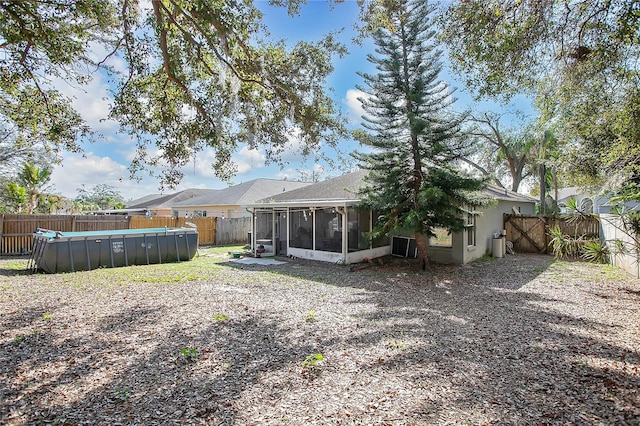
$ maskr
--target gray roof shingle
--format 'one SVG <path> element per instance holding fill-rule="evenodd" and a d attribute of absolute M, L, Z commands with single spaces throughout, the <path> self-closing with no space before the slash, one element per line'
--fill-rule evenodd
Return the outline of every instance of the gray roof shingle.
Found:
<path fill-rule="evenodd" d="M 202 189 L 194 188 L 192 189 L 188 189 L 172 194 L 168 194 L 164 195 L 160 194 L 146 196 L 130 202 L 126 207 L 129 208 L 171 209 L 173 204 L 206 194 L 217 191 L 210 189 Z"/>
<path fill-rule="evenodd" d="M 358 190 L 364 183 L 364 179 L 367 173 L 365 170 L 359 170 L 345 174 L 335 178 L 313 184 L 308 186 L 262 199 L 257 202 L 279 202 L 313 200 L 343 200 L 348 199 L 353 200 L 358 199 Z"/>
<path fill-rule="evenodd" d="M 260 199 L 257 203 L 283 203 L 297 201 L 321 201 L 344 200 L 359 200 L 358 191 L 364 184 L 368 172 L 365 170 L 358 170 L 332 179 L 320 182 L 298 189 L 290 191 L 270 197 Z M 502 200 L 525 202 L 536 202 L 534 198 L 490 185 L 485 189 L 484 193 L 490 197 Z"/>
<path fill-rule="evenodd" d="M 271 179 L 255 179 L 201 196 L 173 204 L 173 207 L 195 207 L 206 206 L 249 205 L 264 197 L 269 197 L 308 186 L 312 183 Z"/>

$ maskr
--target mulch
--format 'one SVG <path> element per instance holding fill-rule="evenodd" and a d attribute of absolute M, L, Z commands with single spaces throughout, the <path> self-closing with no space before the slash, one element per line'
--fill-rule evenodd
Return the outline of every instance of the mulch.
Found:
<path fill-rule="evenodd" d="M 560 262 L 543 255 L 517 255 L 465 265 L 435 265 L 429 273 L 418 272 L 415 262 L 395 258 L 357 268 L 288 258 L 283 265 L 239 265 L 203 255 L 192 261 L 209 272 L 179 281 L 149 279 L 150 266 L 127 271 L 107 270 L 55 275 L 25 275 L 3 265 L 16 260 L 0 260 L 0 423 L 7 425 L 55 424 L 62 425 L 311 425 L 401 425 L 504 424 L 540 425 L 595 424 L 638 425 L 640 420 L 640 284 L 615 268 L 579 262 Z"/>

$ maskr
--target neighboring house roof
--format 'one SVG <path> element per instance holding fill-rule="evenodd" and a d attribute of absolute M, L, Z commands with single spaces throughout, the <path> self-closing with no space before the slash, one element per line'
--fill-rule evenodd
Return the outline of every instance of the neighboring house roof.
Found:
<path fill-rule="evenodd" d="M 559 204 L 567 202 L 571 197 L 578 201 L 586 197 L 591 198 L 595 197 L 603 199 L 608 199 L 609 198 L 606 194 L 602 194 L 598 195 L 596 191 L 592 189 L 573 186 L 564 188 L 558 190 L 558 197 L 557 201 Z"/>
<path fill-rule="evenodd" d="M 271 197 L 259 200 L 258 203 L 277 203 L 298 202 L 359 201 L 358 190 L 364 185 L 367 174 L 367 170 L 358 170 L 335 178 L 324 181 L 299 189 L 290 191 Z M 507 190 L 499 187 L 490 185 L 486 188 L 485 193 L 489 196 L 501 200 L 521 202 L 537 202 L 534 198 Z"/>
<path fill-rule="evenodd" d="M 207 206 L 220 206 L 237 205 L 242 206 L 254 203 L 259 199 L 272 196 L 305 187 L 312 184 L 308 182 L 302 182 L 271 179 L 256 179 L 240 184 L 231 186 L 225 189 L 219 190 L 204 195 L 180 202 L 172 203 L 174 208 L 198 207 Z"/>
<path fill-rule="evenodd" d="M 143 197 L 133 200 L 127 202 L 126 205 L 128 206 L 132 206 L 145 205 L 151 202 L 156 199 L 160 198 L 164 196 L 163 194 L 150 194 Z"/>
<path fill-rule="evenodd" d="M 131 202 L 127 206 L 127 208 L 145 208 L 157 210 L 160 209 L 170 209 L 176 203 L 217 191 L 210 189 L 196 189 L 195 188 L 181 191 L 173 194 L 161 195 L 152 195 L 135 200 Z"/>

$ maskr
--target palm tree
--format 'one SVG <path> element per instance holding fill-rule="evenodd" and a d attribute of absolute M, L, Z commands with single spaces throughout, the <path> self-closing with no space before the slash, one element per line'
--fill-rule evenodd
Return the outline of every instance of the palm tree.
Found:
<path fill-rule="evenodd" d="M 40 168 L 32 163 L 28 162 L 24 164 L 22 171 L 18 174 L 18 181 L 26 188 L 28 197 L 28 213 L 32 215 L 38 205 L 43 194 L 46 186 L 49 182 L 51 178 L 51 170 L 47 168 Z"/>
<path fill-rule="evenodd" d="M 15 182 L 11 181 L 6 186 L 8 200 L 15 206 L 13 210 L 17 213 L 22 213 L 24 207 L 27 203 L 27 192 L 25 187 L 19 185 Z"/>

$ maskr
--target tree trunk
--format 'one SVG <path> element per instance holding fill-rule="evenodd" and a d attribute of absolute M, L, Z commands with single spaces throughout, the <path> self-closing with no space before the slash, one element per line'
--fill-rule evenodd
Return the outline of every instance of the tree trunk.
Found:
<path fill-rule="evenodd" d="M 417 256 L 421 263 L 421 271 L 430 271 L 431 269 L 427 249 L 426 235 L 422 234 L 415 234 L 417 249 Z"/>
<path fill-rule="evenodd" d="M 540 195 L 540 213 L 539 211 L 541 217 L 545 215 L 546 211 L 546 167 L 543 162 L 539 167 L 539 171 L 540 177 L 539 175 Z"/>

